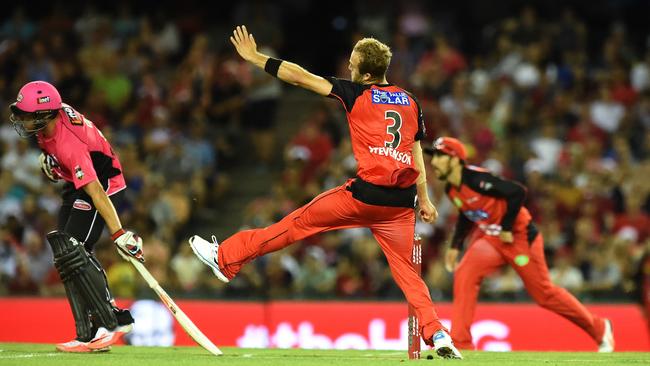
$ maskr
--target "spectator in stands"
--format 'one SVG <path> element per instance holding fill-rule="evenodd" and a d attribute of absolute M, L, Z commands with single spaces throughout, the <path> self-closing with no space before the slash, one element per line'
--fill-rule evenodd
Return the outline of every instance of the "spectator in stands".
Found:
<path fill-rule="evenodd" d="M 583 296 L 600 286 L 590 278 L 591 268 L 601 267 L 592 251 L 614 252 L 622 281 L 631 279 L 632 257 L 619 254 L 625 249 L 635 251 L 650 234 L 645 223 L 650 212 L 647 182 L 650 151 L 650 48 L 637 41 L 648 37 L 624 17 L 599 34 L 596 24 L 585 16 L 582 6 L 544 11 L 528 4 L 512 14 L 502 12 L 480 31 L 471 21 L 451 25 L 448 15 L 435 14 L 427 3 L 408 4 L 396 8 L 393 24 L 379 11 L 361 18 L 351 15 L 344 27 L 336 30 L 338 40 L 361 29 L 377 29 L 392 35 L 393 63 L 389 75 L 419 96 L 430 137 L 452 131 L 475 146 L 471 163 L 499 169 L 504 176 L 528 180 L 528 206 L 541 223 L 547 241 L 549 262 L 563 269 L 563 256 L 571 254 L 585 281 Z M 265 183 L 269 193 L 252 201 L 240 222 L 250 227 L 265 227 L 312 198 L 312 194 L 341 184 L 354 173 L 356 164 L 342 134 L 345 118 L 334 103 L 322 103 L 313 108 L 299 99 L 305 114 L 288 113 L 283 122 L 295 127 L 296 136 L 278 136 L 272 117 L 259 119 L 261 102 L 298 111 L 291 98 L 279 97 L 277 85 L 268 84 L 263 95 L 250 95 L 250 85 L 274 80 L 256 76 L 223 45 L 219 22 L 206 22 L 198 11 L 176 15 L 174 5 L 164 6 L 157 14 L 148 14 L 138 6 L 123 2 L 106 12 L 91 4 L 79 10 L 56 3 L 37 12 L 16 4 L 0 20 L 0 103 L 15 99 L 13 91 L 33 77 L 52 79 L 73 105 L 78 106 L 108 135 L 123 162 L 130 191 L 123 206 L 117 208 L 128 224 L 149 238 L 149 232 L 159 232 L 172 258 L 178 255 L 176 244 L 189 226 L 228 199 L 228 176 L 241 161 L 241 151 L 251 152 L 251 126 L 267 138 L 254 160 L 284 166 L 284 173 Z M 0 236 L 0 294 L 14 281 L 27 283 L 25 273 L 18 279 L 22 256 L 37 246 L 32 231 L 43 240 L 49 215 L 55 215 L 60 204 L 52 186 L 44 185 L 34 158 L 39 151 L 19 139 L 8 124 L 0 124 L 0 224 L 6 234 Z M 295 35 L 286 32 L 288 27 L 278 27 L 286 13 L 276 7 L 243 1 L 223 11 L 223 18 L 253 20 L 261 45 L 293 52 L 300 58 L 318 57 L 308 48 L 295 47 Z M 356 296 L 392 296 L 394 289 L 374 285 L 367 291 L 367 273 L 350 265 L 350 241 L 326 233 L 320 242 L 335 242 L 341 249 L 325 249 L 328 264 L 337 263 L 335 293 Z M 291 295 L 281 286 L 291 286 L 295 278 L 286 263 L 309 257 L 301 253 L 287 253 L 283 265 L 262 263 L 242 274 L 241 284 L 228 289 L 228 296 L 251 292 L 263 297 L 265 289 L 279 296 Z M 437 205 L 442 217 L 429 239 L 432 264 L 424 269 L 427 280 L 444 281 L 436 261 L 438 238 L 452 230 L 445 223 L 451 203 L 441 198 Z M 168 271 L 170 285 L 189 295 L 210 291 L 223 295 L 227 291 L 212 284 L 183 285 L 174 271 Z M 125 297 L 137 293 L 135 275 L 115 261 L 115 282 L 124 279 Z M 49 272 L 38 287 L 22 286 L 37 293 L 61 294 L 60 281 Z M 620 235 L 631 238 L 634 230 L 636 238 L 608 249 L 609 237 Z M 291 142 L 292 159 L 280 160 L 286 142 Z M 181 195 L 174 180 L 181 177 L 186 189 Z M 612 278 L 606 266 L 597 271 L 602 278 Z M 304 2 L 304 9 L 317 10 L 317 2 Z M 543 158 L 544 164 L 525 164 L 534 158 Z M 433 186 L 432 196 L 441 192 L 440 186 Z M 315 131 L 316 142 L 306 137 Z M 615 294 L 607 289 L 598 296 Z M 161 227 L 173 222 L 171 231 Z"/>

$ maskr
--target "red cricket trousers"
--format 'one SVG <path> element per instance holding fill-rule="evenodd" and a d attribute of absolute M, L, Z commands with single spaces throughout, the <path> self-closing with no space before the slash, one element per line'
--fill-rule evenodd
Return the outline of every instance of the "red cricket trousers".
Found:
<path fill-rule="evenodd" d="M 454 274 L 454 290 L 451 335 L 455 345 L 459 348 L 466 349 L 474 349 L 470 329 L 474 316 L 480 284 L 485 276 L 492 273 L 504 264 L 509 264 L 516 270 L 523 282 L 528 292 L 537 304 L 566 318 L 587 332 L 599 344 L 604 333 L 604 319 L 591 314 L 574 296 L 564 289 L 554 285 L 550 279 L 543 251 L 543 237 L 539 233 L 531 245 L 525 237 L 515 237 L 514 242 L 510 244 L 501 242 L 497 237 L 482 235 L 472 242 L 468 248 Z"/>
<path fill-rule="evenodd" d="M 411 261 L 414 237 L 415 215 L 414 209 L 369 205 L 355 199 L 345 185 L 321 193 L 309 203 L 297 209 L 277 223 L 262 229 L 245 230 L 235 234 L 220 244 L 218 254 L 218 263 L 223 274 L 229 278 L 235 277 L 243 265 L 260 256 L 282 249 L 295 242 L 314 234 L 336 229 L 366 227 L 371 230 L 386 257 L 394 279 L 404 294 L 408 302 L 415 308 L 421 324 L 421 332 L 423 339 L 429 339 L 438 329 L 443 329 L 433 305 L 428 288 L 421 277 L 416 272 Z"/>

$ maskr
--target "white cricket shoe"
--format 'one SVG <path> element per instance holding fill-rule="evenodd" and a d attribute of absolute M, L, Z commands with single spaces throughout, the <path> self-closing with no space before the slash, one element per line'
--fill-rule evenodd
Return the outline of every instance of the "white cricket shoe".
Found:
<path fill-rule="evenodd" d="M 98 348 L 93 349 L 88 347 L 89 342 L 82 342 L 78 340 L 74 339 L 74 340 L 68 342 L 60 343 L 56 344 L 56 349 L 61 352 L 72 353 L 78 353 L 101 352 L 105 352 L 110 351 L 111 347 L 109 346 Z"/>
<path fill-rule="evenodd" d="M 611 322 L 609 319 L 604 319 L 605 324 L 605 328 L 603 336 L 601 342 L 599 346 L 598 352 L 603 353 L 610 353 L 614 351 L 615 347 L 615 342 L 613 334 L 613 330 Z"/>
<path fill-rule="evenodd" d="M 108 348 L 112 345 L 116 343 L 126 334 L 132 331 L 133 327 L 133 323 L 120 326 L 118 325 L 112 332 L 103 327 L 99 328 L 95 336 L 92 340 L 87 343 L 87 347 L 92 350 L 96 351 Z"/>
<path fill-rule="evenodd" d="M 442 358 L 449 359 L 462 359 L 462 356 L 458 350 L 453 344 L 452 339 L 447 332 L 443 330 L 438 330 L 433 336 L 434 350 L 438 356 Z"/>
<path fill-rule="evenodd" d="M 217 278 L 228 284 L 229 280 L 220 270 L 218 264 L 218 251 L 219 245 L 215 236 L 212 236 L 213 242 L 209 242 L 196 234 L 189 239 L 189 243 L 195 255 L 205 264 L 210 267 Z"/>

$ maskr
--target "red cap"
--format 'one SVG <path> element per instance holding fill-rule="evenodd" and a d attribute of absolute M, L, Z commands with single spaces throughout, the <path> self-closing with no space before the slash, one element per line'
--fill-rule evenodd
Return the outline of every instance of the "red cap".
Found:
<path fill-rule="evenodd" d="M 456 138 L 450 137 L 440 137 L 435 140 L 430 148 L 425 148 L 422 150 L 426 153 L 433 154 L 438 152 L 452 156 L 457 156 L 460 160 L 465 161 L 467 157 L 467 153 L 465 148 L 462 142 Z"/>

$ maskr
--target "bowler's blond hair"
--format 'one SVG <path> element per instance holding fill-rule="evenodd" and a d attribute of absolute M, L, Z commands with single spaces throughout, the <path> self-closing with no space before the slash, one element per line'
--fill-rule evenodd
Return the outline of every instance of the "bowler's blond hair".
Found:
<path fill-rule="evenodd" d="M 359 73 L 362 75 L 367 73 L 370 74 L 373 80 L 380 80 L 384 78 L 391 60 L 392 54 L 388 46 L 374 38 L 363 38 L 356 43 L 353 50 L 357 52 L 360 56 L 359 69 Z"/>

